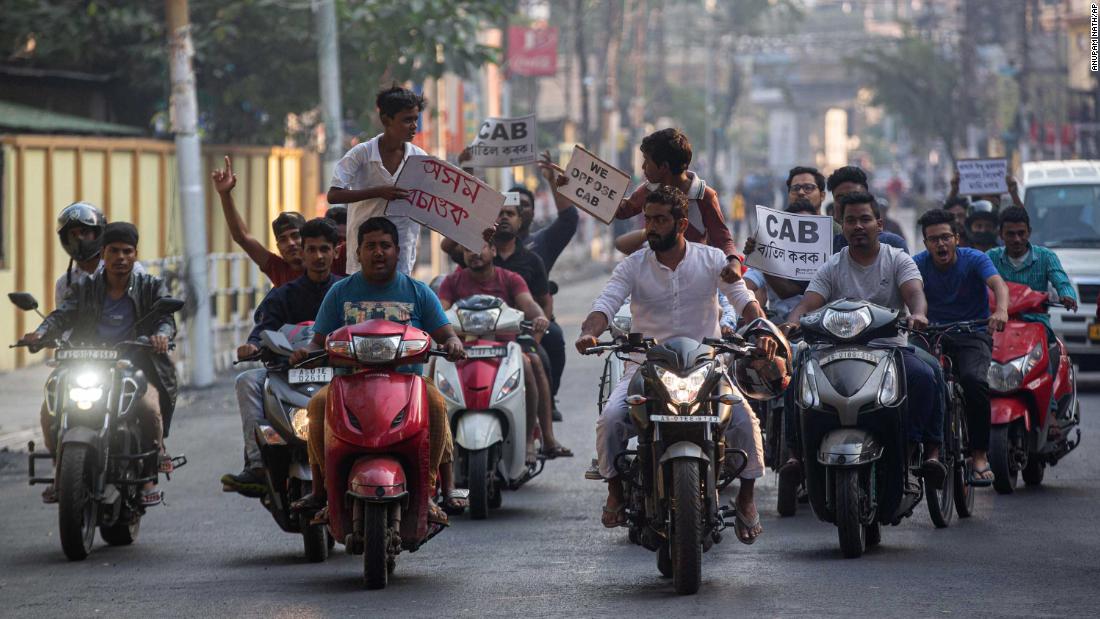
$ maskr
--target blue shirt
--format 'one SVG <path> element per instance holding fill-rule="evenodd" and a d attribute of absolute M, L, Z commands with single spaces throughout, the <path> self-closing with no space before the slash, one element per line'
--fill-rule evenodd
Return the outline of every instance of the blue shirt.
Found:
<path fill-rule="evenodd" d="M 438 298 L 428 286 L 398 271 L 390 282 L 382 286 L 370 284 L 360 273 L 350 276 L 331 285 L 320 306 L 314 324 L 315 333 L 328 335 L 339 328 L 373 319 L 383 319 L 409 325 L 431 333 L 449 323 Z M 421 366 L 415 365 L 398 368 L 402 371 L 421 372 Z"/>
<path fill-rule="evenodd" d="M 998 273 L 989 257 L 976 249 L 959 247 L 956 251 L 956 262 L 944 272 L 935 267 L 932 257 L 928 251 L 922 251 L 913 258 L 924 280 L 924 291 L 928 304 L 928 318 L 932 324 L 942 324 L 951 322 L 988 319 L 990 312 L 986 280 Z"/>
<path fill-rule="evenodd" d="M 879 238 L 880 243 L 892 246 L 901 250 L 908 254 L 908 247 L 906 241 L 900 236 L 896 234 L 884 231 L 880 233 Z M 848 246 L 848 241 L 841 232 L 834 235 L 833 250 L 834 254 L 839 252 L 843 248 Z"/>
<path fill-rule="evenodd" d="M 113 299 L 106 294 L 101 315 L 97 327 L 97 335 L 105 344 L 115 344 L 127 339 L 131 330 L 135 323 L 134 304 L 128 294 L 124 294 L 118 299 Z"/>

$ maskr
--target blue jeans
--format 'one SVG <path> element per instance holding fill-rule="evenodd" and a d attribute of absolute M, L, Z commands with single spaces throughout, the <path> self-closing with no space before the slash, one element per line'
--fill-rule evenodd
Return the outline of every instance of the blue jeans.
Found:
<path fill-rule="evenodd" d="M 924 350 L 910 346 L 900 347 L 906 376 L 908 407 L 908 435 L 910 441 L 930 443 L 938 445 L 943 443 L 944 409 L 943 395 L 945 383 L 940 365 L 937 360 Z"/>

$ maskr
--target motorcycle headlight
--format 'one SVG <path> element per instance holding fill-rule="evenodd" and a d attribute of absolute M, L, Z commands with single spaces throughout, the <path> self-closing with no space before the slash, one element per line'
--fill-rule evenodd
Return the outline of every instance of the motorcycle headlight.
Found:
<path fill-rule="evenodd" d="M 886 365 L 882 381 L 878 395 L 879 406 L 888 407 L 895 405 L 900 395 L 898 371 L 894 360 L 885 360 Z"/>
<path fill-rule="evenodd" d="M 292 410 L 290 417 L 292 427 L 296 436 L 300 439 L 304 441 L 308 440 L 309 428 L 308 411 L 304 408 L 297 408 Z"/>
<path fill-rule="evenodd" d="M 353 346 L 357 361 L 364 363 L 384 363 L 392 361 L 396 358 L 401 340 L 401 336 L 369 337 L 357 337 L 353 337 Z"/>
<path fill-rule="evenodd" d="M 521 371 L 518 369 L 512 373 L 502 386 L 500 391 L 496 399 L 498 402 L 505 398 L 518 388 L 521 379 L 520 377 Z"/>
<path fill-rule="evenodd" d="M 472 334 L 480 334 L 492 332 L 495 328 L 497 322 L 501 313 L 500 307 L 484 310 L 458 310 L 458 316 L 461 328 L 464 332 Z"/>
<path fill-rule="evenodd" d="M 103 397 L 103 377 L 93 372 L 84 372 L 76 376 L 74 380 L 76 387 L 70 387 L 68 394 L 70 400 L 75 403 L 79 410 L 88 410 Z"/>
<path fill-rule="evenodd" d="M 1023 381 L 1040 362 L 1044 353 L 1042 343 L 1037 343 L 1027 355 L 1016 358 L 1002 364 L 995 361 L 991 362 L 987 375 L 988 382 L 991 390 L 995 392 L 1006 393 L 1019 389 Z"/>
<path fill-rule="evenodd" d="M 816 373 L 811 362 L 807 361 L 804 365 L 799 388 L 799 403 L 802 408 L 808 409 L 817 407 L 820 403 L 818 389 L 816 383 Z"/>
<path fill-rule="evenodd" d="M 826 309 L 822 323 L 827 331 L 838 337 L 846 339 L 854 337 L 867 328 L 872 323 L 872 315 L 869 309 L 864 306 L 855 310 L 847 311 L 840 311 L 833 309 Z"/>
<path fill-rule="evenodd" d="M 696 398 L 710 371 L 710 365 L 705 365 L 683 376 L 662 368 L 656 368 L 658 378 L 668 392 L 673 404 L 683 405 L 692 403 Z"/>
<path fill-rule="evenodd" d="M 612 324 L 613 330 L 623 334 L 627 334 L 630 333 L 632 326 L 632 316 L 615 316 L 612 320 Z"/>
<path fill-rule="evenodd" d="M 443 396 L 447 399 L 456 402 L 460 401 L 454 385 L 451 384 L 445 377 L 442 372 L 437 372 L 436 375 L 435 385 Z"/>

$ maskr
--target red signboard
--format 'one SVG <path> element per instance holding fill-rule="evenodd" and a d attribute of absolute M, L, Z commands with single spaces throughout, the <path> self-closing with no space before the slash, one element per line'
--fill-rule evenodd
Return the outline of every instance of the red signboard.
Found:
<path fill-rule="evenodd" d="M 558 29 L 554 27 L 530 28 L 519 26 L 510 26 L 508 30 L 508 39 L 507 62 L 510 73 L 517 75 L 534 77 L 545 76 L 555 76 L 557 69 L 557 57 Z"/>

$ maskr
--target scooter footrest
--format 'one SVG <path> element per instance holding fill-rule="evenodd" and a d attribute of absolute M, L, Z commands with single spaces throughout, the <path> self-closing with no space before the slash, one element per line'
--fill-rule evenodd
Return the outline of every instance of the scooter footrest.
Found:
<path fill-rule="evenodd" d="M 54 478 L 32 477 L 28 481 L 29 485 L 42 484 L 54 484 Z"/>

